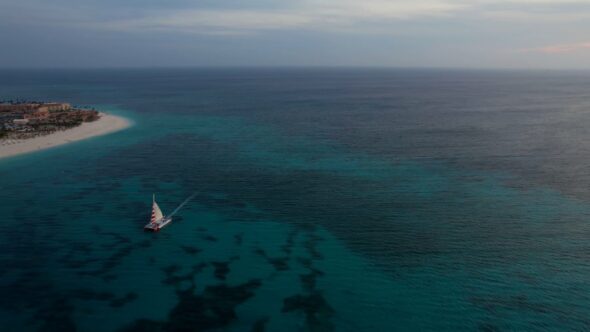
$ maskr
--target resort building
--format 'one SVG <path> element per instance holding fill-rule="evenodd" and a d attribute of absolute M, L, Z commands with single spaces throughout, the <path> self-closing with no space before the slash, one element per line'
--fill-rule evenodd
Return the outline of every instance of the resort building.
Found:
<path fill-rule="evenodd" d="M 71 105 L 68 103 L 45 103 L 38 109 L 45 108 L 50 112 L 57 111 L 67 111 L 71 109 Z"/>
<path fill-rule="evenodd" d="M 23 111 L 34 110 L 38 108 L 39 108 L 40 104 L 36 103 L 29 103 L 17 104 L 3 103 L 5 104 L 0 104 L 0 112 L 8 112 L 17 111 L 21 112 Z"/>
<path fill-rule="evenodd" d="M 44 119 L 48 117 L 49 117 L 50 113 L 49 108 L 45 106 L 41 106 L 43 107 L 39 107 L 36 111 L 29 113 L 27 113 L 23 115 L 24 119 Z"/>
<path fill-rule="evenodd" d="M 29 119 L 14 119 L 13 122 L 16 125 L 25 125 L 29 123 Z"/>

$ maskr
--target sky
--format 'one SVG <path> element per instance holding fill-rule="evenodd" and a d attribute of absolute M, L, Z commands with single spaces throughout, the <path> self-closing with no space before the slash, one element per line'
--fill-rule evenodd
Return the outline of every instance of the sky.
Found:
<path fill-rule="evenodd" d="M 590 69 L 590 0 L 288 0 L 4 0 L 0 0 L 0 68 L 126 67 L 329 66 L 427 68 L 508 68 Z"/>

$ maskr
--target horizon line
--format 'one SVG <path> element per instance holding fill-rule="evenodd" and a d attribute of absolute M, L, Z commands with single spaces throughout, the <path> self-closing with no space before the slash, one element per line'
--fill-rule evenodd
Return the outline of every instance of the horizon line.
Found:
<path fill-rule="evenodd" d="M 547 67 L 472 67 L 438 66 L 401 66 L 353 65 L 271 65 L 269 66 L 259 65 L 171 65 L 166 65 L 162 66 L 74 66 L 70 67 L 62 66 L 28 66 L 30 67 L 18 66 L 4 67 L 0 66 L 0 70 L 4 71 L 47 70 L 160 70 L 165 69 L 170 70 L 211 69 L 209 70 L 222 69 L 290 69 L 350 69 L 379 70 L 424 70 L 457 71 L 537 71 L 568 72 L 575 71 L 590 72 L 590 68 L 569 68 Z"/>

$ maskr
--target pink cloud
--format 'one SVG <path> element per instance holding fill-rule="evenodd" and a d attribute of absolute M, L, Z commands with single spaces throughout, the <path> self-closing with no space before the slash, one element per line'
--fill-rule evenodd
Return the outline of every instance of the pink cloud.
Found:
<path fill-rule="evenodd" d="M 590 42 L 582 42 L 580 43 L 564 44 L 550 45 L 538 48 L 534 48 L 524 49 L 520 52 L 531 52 L 549 54 L 559 54 L 572 53 L 585 50 L 590 50 Z"/>

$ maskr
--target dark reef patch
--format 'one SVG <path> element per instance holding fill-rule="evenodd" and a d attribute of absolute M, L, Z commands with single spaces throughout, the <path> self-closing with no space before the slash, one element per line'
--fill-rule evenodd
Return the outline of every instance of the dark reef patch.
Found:
<path fill-rule="evenodd" d="M 234 241 L 235 245 L 240 246 L 242 245 L 243 241 L 243 233 L 239 233 L 234 235 Z"/>
<path fill-rule="evenodd" d="M 208 286 L 201 295 L 195 295 L 192 289 L 177 292 L 179 301 L 169 314 L 167 322 L 160 322 L 142 319 L 135 322 L 120 331 L 163 331 L 167 332 L 178 331 L 198 331 L 217 330 L 227 326 L 237 318 L 235 308 L 240 304 L 246 301 L 254 295 L 254 290 L 260 287 L 261 283 L 259 279 L 253 279 L 243 284 L 233 287 L 225 285 Z"/>
<path fill-rule="evenodd" d="M 287 238 L 286 243 L 281 246 L 281 249 L 285 254 L 290 255 L 292 251 L 294 244 L 295 237 L 297 236 L 298 232 L 298 230 L 297 229 L 290 232 L 289 233 Z"/>
<path fill-rule="evenodd" d="M 138 241 L 137 246 L 139 248 L 147 248 L 151 247 L 153 241 L 145 239 L 147 240 Z"/>
<path fill-rule="evenodd" d="M 8 284 L 4 278 L 3 282 L 1 286 L 3 291 L 3 301 L 0 301 L 0 309 L 8 311 L 17 311 L 30 308 L 36 308 L 43 305 L 45 303 L 45 299 L 52 299 L 55 295 L 55 291 L 53 287 L 53 283 L 44 278 L 42 274 L 34 270 L 24 271 L 13 281 Z"/>
<path fill-rule="evenodd" d="M 300 257 L 296 259 L 302 266 L 308 268 L 312 268 L 312 260 L 310 258 Z"/>
<path fill-rule="evenodd" d="M 58 262 L 62 263 L 65 267 L 73 269 L 78 269 L 87 267 L 88 265 L 101 261 L 97 258 L 77 259 L 71 258 L 70 256 L 66 256 L 58 260 Z"/>
<path fill-rule="evenodd" d="M 139 319 L 134 322 L 128 326 L 118 330 L 124 332 L 161 332 L 165 331 L 164 328 L 164 324 L 160 322 L 152 320 L 144 319 Z M 191 331 L 190 329 L 186 331 Z"/>
<path fill-rule="evenodd" d="M 319 250 L 318 251 L 317 246 L 318 242 L 322 240 L 322 238 L 314 234 L 310 234 L 308 239 L 305 243 L 305 247 L 311 255 L 312 259 L 316 260 L 323 259 L 323 257 Z"/>
<path fill-rule="evenodd" d="M 193 289 L 195 286 L 195 276 L 203 270 L 208 265 L 205 263 L 200 263 L 191 267 L 190 271 L 183 275 L 178 275 L 177 273 L 181 268 L 177 265 L 171 265 L 162 269 L 165 274 L 165 278 L 163 281 L 164 284 L 174 286 L 178 292 L 181 290 L 184 283 L 189 285 L 188 289 Z"/>
<path fill-rule="evenodd" d="M 98 274 L 103 274 L 111 271 L 115 267 L 119 265 L 125 257 L 126 257 L 131 253 L 133 249 L 133 245 L 128 245 L 117 250 L 103 262 L 102 266 L 95 272 Z"/>
<path fill-rule="evenodd" d="M 173 274 L 181 268 L 180 266 L 176 264 L 173 264 L 166 267 L 162 268 L 162 270 L 166 275 Z"/>
<path fill-rule="evenodd" d="M 323 275 L 323 272 L 320 271 L 316 269 L 314 269 L 309 273 L 300 275 L 300 278 L 302 286 L 306 291 L 310 291 L 315 289 L 316 285 L 317 277 Z"/>
<path fill-rule="evenodd" d="M 78 289 L 71 291 L 71 297 L 87 301 L 91 300 L 102 301 L 109 301 L 115 298 L 114 294 L 110 292 L 100 292 L 89 289 Z"/>
<path fill-rule="evenodd" d="M 195 255 L 203 250 L 200 250 L 202 249 L 193 246 L 185 245 L 181 245 L 180 248 L 186 253 L 191 255 Z"/>
<path fill-rule="evenodd" d="M 275 269 L 277 271 L 284 271 L 289 270 L 289 264 L 288 266 L 289 257 L 271 257 L 267 254 L 265 250 L 258 248 L 253 251 L 258 255 L 261 256 L 266 259 L 268 263 L 272 265 Z"/>
<path fill-rule="evenodd" d="M 202 296 L 196 296 L 190 291 L 184 292 L 179 294 L 180 300 L 178 304 L 171 312 L 168 327 L 173 327 L 173 329 L 168 329 L 179 331 L 193 329 L 198 326 L 201 330 L 205 330 L 219 328 L 226 326 L 232 321 L 236 319 L 235 307 L 244 302 L 254 295 L 253 290 L 257 289 L 262 283 L 258 280 L 252 280 L 248 282 L 234 287 L 224 285 L 208 286 L 205 290 Z"/>
<path fill-rule="evenodd" d="M 485 332 L 499 332 L 500 330 L 499 328 L 494 325 L 487 323 L 481 323 L 479 324 L 478 325 L 478 331 Z"/>
<path fill-rule="evenodd" d="M 216 242 L 219 240 L 215 237 L 210 235 L 205 235 L 201 237 L 203 238 L 201 239 L 203 239 L 210 242 Z"/>
<path fill-rule="evenodd" d="M 143 249 L 148 248 L 152 245 L 152 241 L 146 239 L 138 241 L 134 243 L 128 238 L 116 233 L 110 232 L 105 232 L 97 231 L 98 233 L 112 237 L 115 241 L 111 244 L 103 244 L 102 247 L 106 249 L 111 249 L 113 250 L 110 256 L 101 259 L 97 258 L 87 258 L 83 260 L 73 260 L 67 254 L 63 259 L 59 260 L 67 267 L 77 268 L 78 269 L 83 268 L 90 264 L 96 263 L 100 265 L 96 268 L 88 270 L 81 270 L 77 271 L 77 274 L 83 276 L 88 276 L 99 277 L 105 280 L 110 279 L 113 275 L 107 276 L 113 269 L 121 264 L 123 259 L 130 255 L 135 249 Z"/>
<path fill-rule="evenodd" d="M 334 327 L 330 320 L 334 313 L 333 309 L 327 302 L 321 293 L 317 292 L 314 292 L 309 295 L 297 295 L 290 297 L 284 299 L 282 312 L 301 312 L 305 314 L 306 318 L 306 323 L 308 331 L 333 331 Z"/>
<path fill-rule="evenodd" d="M 106 274 L 108 275 L 104 275 L 100 278 L 106 282 L 109 282 L 117 279 L 117 276 L 113 274 Z"/>
<path fill-rule="evenodd" d="M 288 262 L 289 258 L 287 257 L 282 257 L 280 258 L 268 258 L 269 263 L 278 271 L 285 271 L 289 269 Z"/>
<path fill-rule="evenodd" d="M 251 329 L 251 332 L 264 332 L 266 328 L 266 325 L 269 320 L 269 319 L 267 316 L 256 321 L 253 325 Z"/>
<path fill-rule="evenodd" d="M 311 237 L 305 244 L 306 248 L 310 254 L 310 257 L 298 257 L 297 261 L 310 272 L 298 275 L 302 286 L 306 294 L 295 295 L 284 299 L 282 312 L 301 312 L 305 314 L 307 330 L 314 331 L 333 331 L 334 329 L 331 319 L 335 312 L 319 290 L 317 290 L 317 278 L 323 276 L 324 272 L 313 266 L 314 259 L 321 259 L 321 255 L 316 255 L 316 245 L 320 237 Z"/>
<path fill-rule="evenodd" d="M 214 273 L 216 278 L 220 280 L 226 280 L 227 276 L 228 273 L 229 275 L 230 270 L 229 266 L 230 262 L 211 262 L 211 263 L 214 267 Z"/>
<path fill-rule="evenodd" d="M 114 243 L 108 245 L 104 245 L 105 248 L 114 247 L 112 246 L 127 244 L 133 242 L 129 238 L 122 235 L 114 232 L 110 232 L 98 231 L 99 234 L 102 235 L 108 236 L 113 238 L 114 242 Z"/>
<path fill-rule="evenodd" d="M 42 323 L 38 331 L 49 332 L 68 332 L 77 330 L 74 322 L 71 316 L 74 309 L 66 298 L 60 297 L 38 309 L 34 317 L 37 320 Z"/>
<path fill-rule="evenodd" d="M 109 305 L 112 307 L 121 307 L 128 303 L 133 301 L 137 299 L 138 295 L 134 292 L 129 292 L 124 296 L 119 298 L 115 298 L 110 301 Z"/>
<path fill-rule="evenodd" d="M 128 303 L 134 301 L 138 296 L 135 292 L 130 292 L 125 295 L 120 297 L 116 297 L 114 293 L 104 291 L 100 292 L 89 289 L 77 289 L 70 292 L 71 298 L 74 298 L 86 301 L 99 301 L 108 302 L 111 307 L 119 307 L 123 306 Z"/>

